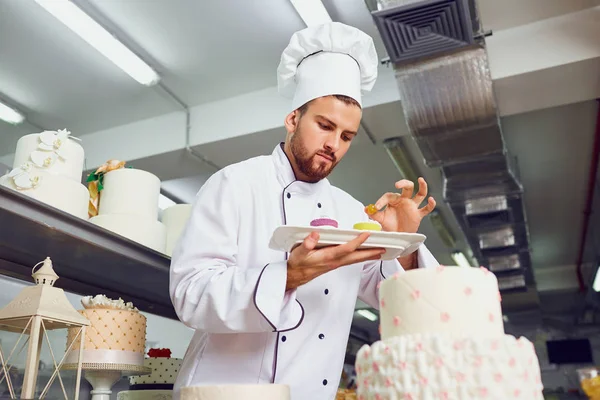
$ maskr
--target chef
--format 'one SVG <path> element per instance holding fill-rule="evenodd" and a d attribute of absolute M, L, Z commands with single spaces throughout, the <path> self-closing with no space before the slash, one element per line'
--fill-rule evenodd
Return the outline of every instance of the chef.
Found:
<path fill-rule="evenodd" d="M 314 249 L 320 237 L 315 231 L 288 254 L 270 249 L 269 242 L 275 229 L 281 225 L 308 226 L 312 220 L 324 217 L 338 222 L 339 228 L 346 229 L 369 218 L 362 204 L 340 189 L 331 185 L 326 177 L 343 157 L 357 135 L 362 114 L 362 93 L 370 90 L 376 81 L 378 61 L 372 38 L 355 28 L 339 23 L 330 23 L 296 32 L 282 55 L 278 71 L 278 82 L 281 92 L 293 98 L 284 123 L 287 134 L 284 142 L 276 145 L 271 155 L 256 157 L 221 169 L 206 182 L 197 195 L 190 220 L 173 254 L 170 273 L 170 295 L 178 316 L 183 323 L 195 330 L 176 382 L 173 398 L 178 399 L 181 387 L 218 384 L 259 384 L 280 383 L 290 385 L 293 400 L 334 400 L 340 378 L 351 324 L 357 297 L 373 307 L 378 307 L 378 283 L 395 273 L 410 268 L 436 266 L 437 262 L 423 244 L 415 254 L 399 260 L 381 261 L 382 249 L 357 249 L 370 235 L 366 233 L 343 245 Z M 427 184 L 420 178 L 417 193 L 411 181 L 403 180 L 396 183 L 397 192 L 383 195 L 375 204 L 379 211 L 370 217 L 380 223 L 385 231 L 416 232 L 422 219 L 434 209 L 435 201 L 427 196 Z"/>

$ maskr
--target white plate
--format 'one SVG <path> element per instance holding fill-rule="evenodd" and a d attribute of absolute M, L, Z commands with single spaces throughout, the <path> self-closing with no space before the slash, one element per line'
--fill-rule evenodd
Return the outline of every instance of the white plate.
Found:
<path fill-rule="evenodd" d="M 322 247 L 347 243 L 361 234 L 364 230 L 346 230 L 330 227 L 309 227 L 287 226 L 280 226 L 274 232 L 270 241 L 269 246 L 271 249 L 289 252 L 297 244 L 302 243 L 309 234 L 314 231 L 318 232 L 320 236 L 318 247 Z M 385 248 L 387 252 L 382 255 L 382 260 L 391 260 L 399 257 L 403 257 L 415 252 L 418 248 L 425 240 L 426 236 L 421 234 L 375 231 L 368 231 L 372 234 L 359 248 Z"/>

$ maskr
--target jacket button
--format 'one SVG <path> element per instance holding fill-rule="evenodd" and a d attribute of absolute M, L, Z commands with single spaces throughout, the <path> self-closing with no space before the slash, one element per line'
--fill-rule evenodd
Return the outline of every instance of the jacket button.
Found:
<path fill-rule="evenodd" d="M 324 379 L 322 383 L 323 383 L 324 386 L 326 386 L 328 382 L 327 379 Z"/>
<path fill-rule="evenodd" d="M 317 204 L 318 208 L 321 208 L 322 207 L 321 203 L 319 203 Z"/>
<path fill-rule="evenodd" d="M 322 334 L 319 334 L 318 338 L 319 336 L 319 340 L 320 338 L 321 340 L 324 339 L 325 335 L 324 337 L 324 334 L 320 333 Z"/>
<path fill-rule="evenodd" d="M 288 192 L 287 194 L 287 198 L 290 199 L 291 197 L 291 193 Z"/>
<path fill-rule="evenodd" d="M 324 292 L 325 295 L 328 295 L 329 294 L 329 290 L 327 289 L 325 289 Z"/>
<path fill-rule="evenodd" d="M 283 341 L 281 342 L 285 342 L 287 340 L 286 336 L 282 336 L 281 340 Z"/>

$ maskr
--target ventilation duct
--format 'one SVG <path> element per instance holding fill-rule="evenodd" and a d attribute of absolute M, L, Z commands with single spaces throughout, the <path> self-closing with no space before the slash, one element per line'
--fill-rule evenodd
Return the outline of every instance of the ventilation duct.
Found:
<path fill-rule="evenodd" d="M 504 143 L 494 95 L 484 38 L 474 0 L 366 0 L 385 45 L 396 76 L 404 113 L 411 135 L 415 140 L 427 166 L 441 168 L 444 180 L 444 199 L 450 207 L 465 234 L 474 256 L 497 275 L 502 291 L 533 290 L 534 283 L 530 260 L 528 231 L 523 202 L 523 190 L 519 180 L 514 160 L 508 156 Z M 402 140 L 396 138 L 386 141 L 387 152 L 394 158 L 394 146 L 402 146 Z M 407 165 L 407 160 L 400 160 L 396 164 Z"/>

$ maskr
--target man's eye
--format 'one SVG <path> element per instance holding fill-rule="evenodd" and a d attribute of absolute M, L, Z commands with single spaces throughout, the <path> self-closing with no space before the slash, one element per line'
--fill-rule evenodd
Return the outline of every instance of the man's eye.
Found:
<path fill-rule="evenodd" d="M 322 123 L 319 123 L 320 128 L 324 130 L 330 130 L 330 126 L 327 125 Z"/>
<path fill-rule="evenodd" d="M 347 141 L 351 141 L 352 139 L 352 137 L 348 135 L 344 135 L 343 137 L 342 135 L 342 139 L 347 142 Z"/>

